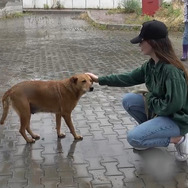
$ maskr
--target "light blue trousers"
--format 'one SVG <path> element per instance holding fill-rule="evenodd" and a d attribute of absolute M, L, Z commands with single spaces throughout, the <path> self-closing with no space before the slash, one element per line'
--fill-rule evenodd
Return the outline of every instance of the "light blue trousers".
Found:
<path fill-rule="evenodd" d="M 127 138 L 128 141 L 130 145 L 136 148 L 141 148 L 162 147 L 166 147 L 168 146 L 170 142 L 170 138 L 173 137 L 180 136 L 180 130 L 177 124 L 170 119 L 169 117 L 163 116 L 159 116 L 154 118 L 150 120 L 147 120 L 147 117 L 145 112 L 144 101 L 143 96 L 140 94 L 131 93 L 127 93 L 123 98 L 122 104 L 125 109 L 139 124 L 139 125 L 134 127 L 132 130 L 128 131 Z"/>

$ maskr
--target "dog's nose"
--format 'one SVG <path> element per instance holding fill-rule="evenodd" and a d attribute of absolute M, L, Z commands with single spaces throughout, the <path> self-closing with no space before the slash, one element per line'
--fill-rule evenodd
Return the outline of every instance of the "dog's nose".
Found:
<path fill-rule="evenodd" d="M 89 91 L 93 91 L 94 89 L 94 87 L 90 87 Z"/>

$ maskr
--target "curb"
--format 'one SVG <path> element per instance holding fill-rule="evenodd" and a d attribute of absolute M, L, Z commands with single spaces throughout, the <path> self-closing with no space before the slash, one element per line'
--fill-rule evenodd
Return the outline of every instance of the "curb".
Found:
<path fill-rule="evenodd" d="M 77 9 L 23 9 L 23 12 L 26 13 L 30 13 L 45 14 L 61 14 L 59 13 L 64 14 L 74 14 L 72 13 L 76 14 L 80 14 L 86 12 L 88 12 L 84 9 L 85 10 Z"/>
<path fill-rule="evenodd" d="M 141 28 L 141 25 L 137 24 L 121 24 L 107 23 L 98 21 L 91 15 L 91 11 L 90 10 L 82 9 L 23 9 L 24 14 L 25 13 L 29 13 L 44 14 L 76 14 L 87 13 L 89 18 L 98 25 L 103 26 L 108 29 L 112 29 L 121 30 L 125 29 L 128 30 L 137 30 Z"/>
<path fill-rule="evenodd" d="M 122 29 L 131 30 L 137 30 L 141 28 L 141 25 L 137 24 L 119 24 L 107 23 L 98 21 L 91 15 L 91 11 L 87 11 L 87 13 L 90 19 L 97 24 L 101 26 L 105 26 L 107 29 L 111 29 L 124 30 Z"/>

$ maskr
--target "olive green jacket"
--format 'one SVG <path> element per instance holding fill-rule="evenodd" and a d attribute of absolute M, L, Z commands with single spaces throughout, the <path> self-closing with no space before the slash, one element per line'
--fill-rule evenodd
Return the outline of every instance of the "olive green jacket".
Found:
<path fill-rule="evenodd" d="M 141 67 L 137 68 L 131 72 L 124 73 L 116 75 L 114 74 L 106 76 L 99 77 L 99 84 L 102 85 L 114 86 L 121 87 L 125 87 L 132 86 L 145 83 L 146 86 L 149 92 L 146 96 L 146 101 L 149 109 L 153 111 L 156 115 L 161 116 L 168 116 L 178 125 L 180 129 L 181 135 L 188 133 L 188 86 L 186 81 L 185 76 L 183 71 L 170 64 L 166 64 L 165 62 L 161 62 L 159 61 L 156 65 L 151 58 L 148 62 L 144 63 Z"/>

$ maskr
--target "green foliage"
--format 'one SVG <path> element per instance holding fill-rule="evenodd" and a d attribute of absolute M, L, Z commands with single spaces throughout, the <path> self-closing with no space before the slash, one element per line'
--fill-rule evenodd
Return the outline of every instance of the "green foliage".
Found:
<path fill-rule="evenodd" d="M 60 1 L 57 1 L 57 7 L 55 8 L 62 9 L 65 7 L 62 5 L 61 5 Z"/>
<path fill-rule="evenodd" d="M 152 18 L 154 17 L 152 17 L 148 15 L 143 15 L 142 20 L 142 22 L 146 22 L 154 19 Z"/>
<path fill-rule="evenodd" d="M 177 7 L 173 6 L 173 3 L 169 3 L 163 2 L 161 6 L 161 9 L 163 13 L 163 16 L 166 16 L 169 17 L 167 16 L 171 17 L 169 16 L 177 17 L 181 15 L 182 13 L 182 12 L 181 8 L 176 6 Z"/>
<path fill-rule="evenodd" d="M 44 9 L 49 9 L 49 8 L 48 4 L 44 4 Z"/>
<path fill-rule="evenodd" d="M 13 13 L 9 14 L 5 11 L 3 12 L 3 16 L 0 18 L 5 19 L 10 19 L 24 17 L 25 15 L 29 15 L 28 14 L 20 12 Z"/>
<path fill-rule="evenodd" d="M 140 2 L 137 0 L 123 0 L 122 3 L 123 8 L 124 6 L 125 13 L 135 13 L 140 14 L 141 13 L 141 9 Z"/>

